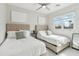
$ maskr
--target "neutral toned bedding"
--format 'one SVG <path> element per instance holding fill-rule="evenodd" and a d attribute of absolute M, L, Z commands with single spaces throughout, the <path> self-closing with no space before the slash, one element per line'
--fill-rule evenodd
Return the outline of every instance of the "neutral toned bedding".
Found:
<path fill-rule="evenodd" d="M 45 33 L 40 31 L 40 33 L 39 31 L 37 37 L 48 42 L 58 46 L 62 46 L 60 45 L 65 44 L 70 41 L 67 37 L 59 35 L 54 34 L 50 35 L 46 35 Z"/>
<path fill-rule="evenodd" d="M 19 40 L 7 38 L 5 42 L 4 42 L 0 48 L 0 56 L 17 56 L 15 55 L 22 56 L 36 56 L 41 55 L 45 53 L 46 53 L 46 48 L 44 43 L 38 40 L 37 40 L 34 38 L 30 36 L 24 39 Z"/>

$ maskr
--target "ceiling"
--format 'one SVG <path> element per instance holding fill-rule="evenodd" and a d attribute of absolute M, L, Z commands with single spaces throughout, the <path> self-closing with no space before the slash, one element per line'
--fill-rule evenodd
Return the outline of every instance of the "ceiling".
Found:
<path fill-rule="evenodd" d="M 22 8 L 26 9 L 37 12 L 43 14 L 48 14 L 56 11 L 65 7 L 72 5 L 71 3 L 59 3 L 55 4 L 57 3 L 51 3 L 47 6 L 50 10 L 45 9 L 47 8 L 41 8 L 40 10 L 36 11 L 36 9 L 40 7 L 40 6 L 42 6 L 37 3 L 12 3 L 8 5 L 11 5 Z M 55 6 L 58 4 L 61 5 L 59 6 Z"/>

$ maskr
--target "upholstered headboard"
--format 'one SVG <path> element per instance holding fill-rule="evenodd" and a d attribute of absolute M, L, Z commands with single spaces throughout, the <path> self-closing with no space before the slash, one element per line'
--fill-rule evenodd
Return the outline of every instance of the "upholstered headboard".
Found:
<path fill-rule="evenodd" d="M 6 30 L 9 31 L 15 31 L 22 30 L 27 29 L 25 30 L 30 30 L 30 25 L 28 24 L 6 24 Z"/>
<path fill-rule="evenodd" d="M 37 32 L 43 30 L 47 30 L 48 28 L 48 26 L 46 25 L 35 25 L 35 29 Z"/>

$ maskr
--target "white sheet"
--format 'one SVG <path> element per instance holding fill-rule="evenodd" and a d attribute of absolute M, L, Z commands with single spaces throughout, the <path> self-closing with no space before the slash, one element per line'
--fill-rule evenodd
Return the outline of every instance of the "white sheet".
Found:
<path fill-rule="evenodd" d="M 46 53 L 46 47 L 44 43 L 38 40 L 37 40 L 34 38 L 30 36 L 31 37 L 27 37 L 26 39 L 15 40 L 17 39 L 6 39 L 6 40 L 0 48 L 0 56 L 11 56 L 9 55 L 14 56 L 14 55 L 17 56 L 15 55 L 21 56 L 19 55 L 23 56 L 21 55 L 25 56 L 23 55 L 30 56 L 35 56 L 40 55 Z"/>
<path fill-rule="evenodd" d="M 37 36 L 37 37 L 50 43 L 54 44 L 58 46 L 62 46 L 60 45 L 65 44 L 70 41 L 67 37 L 62 36 L 53 34 L 51 35 L 44 35 L 44 34 L 39 32 Z"/>

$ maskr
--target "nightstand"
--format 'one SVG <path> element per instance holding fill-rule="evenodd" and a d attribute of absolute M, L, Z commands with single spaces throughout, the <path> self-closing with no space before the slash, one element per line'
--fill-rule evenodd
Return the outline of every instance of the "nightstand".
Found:
<path fill-rule="evenodd" d="M 31 32 L 31 36 L 37 38 L 37 32 L 35 31 L 34 30 L 32 34 Z"/>

